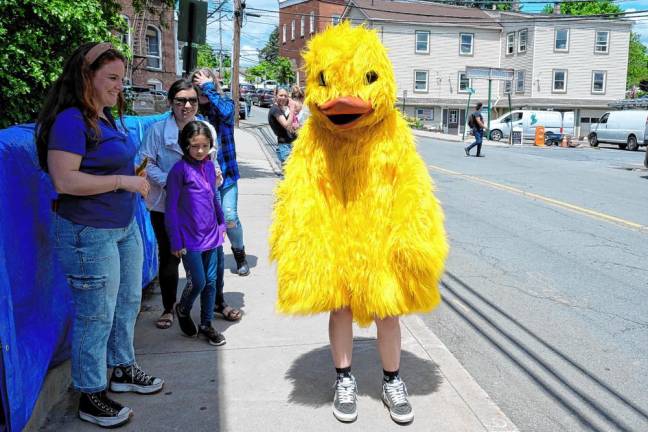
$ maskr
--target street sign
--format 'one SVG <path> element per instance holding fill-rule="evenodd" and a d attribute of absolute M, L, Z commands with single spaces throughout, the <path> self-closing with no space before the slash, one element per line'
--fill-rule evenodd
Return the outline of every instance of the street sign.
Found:
<path fill-rule="evenodd" d="M 199 0 L 180 0 L 177 37 L 178 41 L 191 42 L 201 44 L 206 43 L 207 14 L 208 2 Z"/>
<path fill-rule="evenodd" d="M 466 66 L 466 74 L 467 78 L 472 79 L 506 80 L 513 80 L 514 76 L 514 69 L 496 68 L 484 67 L 480 67 Z"/>

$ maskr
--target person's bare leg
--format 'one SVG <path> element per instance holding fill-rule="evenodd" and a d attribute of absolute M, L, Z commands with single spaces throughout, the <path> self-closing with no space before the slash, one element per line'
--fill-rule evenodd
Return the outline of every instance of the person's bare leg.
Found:
<path fill-rule="evenodd" d="M 401 347 L 401 337 L 399 317 L 388 317 L 384 319 L 376 319 L 378 348 L 383 368 L 386 371 L 397 371 L 400 365 Z"/>
<path fill-rule="evenodd" d="M 332 355 L 337 374 L 333 404 L 333 414 L 339 421 L 346 422 L 351 422 L 357 420 L 357 389 L 355 380 L 351 372 L 351 367 L 353 343 L 352 313 L 349 308 L 344 308 L 330 313 L 329 324 L 329 335 Z"/>
<path fill-rule="evenodd" d="M 351 366 L 353 343 L 352 314 L 350 308 L 346 308 L 330 312 L 329 325 L 329 336 L 332 356 L 335 368 L 346 368 Z"/>
<path fill-rule="evenodd" d="M 407 390 L 399 375 L 401 351 L 401 340 L 400 323 L 398 317 L 390 317 L 383 319 L 376 319 L 378 347 L 384 371 L 383 388 L 382 400 L 389 409 L 390 415 L 393 420 L 398 423 L 408 423 L 413 420 L 414 414 L 410 403 L 407 398 Z"/>

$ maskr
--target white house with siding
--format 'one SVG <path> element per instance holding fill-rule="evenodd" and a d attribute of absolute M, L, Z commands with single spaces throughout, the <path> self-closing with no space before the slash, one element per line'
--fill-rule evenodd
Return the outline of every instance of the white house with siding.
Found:
<path fill-rule="evenodd" d="M 350 0 L 342 18 L 377 29 L 393 63 L 398 87 L 398 102 L 408 115 L 422 119 L 427 125 L 452 133 L 460 133 L 464 123 L 469 87 L 474 90 L 471 101 L 481 101 L 486 105 L 488 93 L 488 80 L 468 80 L 465 75 L 465 66 L 475 66 L 514 69 L 514 81 L 492 81 L 493 117 L 508 110 L 508 90 L 513 109 L 549 109 L 575 112 L 576 123 L 581 136 L 586 134 L 590 122 L 609 109 L 608 104 L 625 97 L 629 39 L 632 23 L 627 20 L 617 19 L 613 20 L 557 15 L 545 15 L 492 11 L 420 1 Z"/>

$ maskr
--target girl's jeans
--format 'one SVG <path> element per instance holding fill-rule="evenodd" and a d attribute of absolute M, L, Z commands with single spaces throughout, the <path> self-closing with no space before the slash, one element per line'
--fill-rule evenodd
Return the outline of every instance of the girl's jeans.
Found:
<path fill-rule="evenodd" d="M 197 251 L 188 251 L 182 258 L 186 273 L 191 276 L 192 286 L 191 290 L 187 290 L 181 299 L 180 304 L 185 311 L 189 312 L 198 296 L 200 295 L 201 299 L 201 325 L 206 326 L 210 326 L 213 318 L 213 311 L 216 294 L 216 282 L 218 258 L 218 247 L 210 250 L 201 252 Z"/>
<path fill-rule="evenodd" d="M 75 309 L 72 332 L 72 376 L 73 386 L 76 390 L 87 393 L 102 391 L 107 387 L 106 376 L 108 367 L 132 365 L 135 361 L 133 342 L 135 322 L 140 308 L 142 288 L 143 249 L 139 229 L 135 219 L 125 228 L 105 229 L 76 224 L 55 214 L 56 250 L 72 293 Z"/>

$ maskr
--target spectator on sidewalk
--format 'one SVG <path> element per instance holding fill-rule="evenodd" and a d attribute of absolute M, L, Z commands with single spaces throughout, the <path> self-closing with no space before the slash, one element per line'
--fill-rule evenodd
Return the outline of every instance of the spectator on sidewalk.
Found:
<path fill-rule="evenodd" d="M 140 233 L 135 217 L 136 194 L 147 196 L 150 186 L 146 176 L 135 176 L 136 145 L 118 125 L 110 111 L 116 105 L 121 118 L 125 104 L 122 92 L 126 58 L 109 43 L 87 43 L 76 49 L 65 63 L 62 74 L 54 83 L 39 115 L 36 141 L 40 166 L 49 173 L 59 196 L 53 203 L 56 249 L 74 300 L 71 359 L 73 388 L 81 393 L 78 414 L 82 420 L 104 427 L 117 427 L 129 421 L 133 412 L 106 395 L 107 368 L 113 368 L 110 383 L 112 392 L 156 393 L 162 389 L 164 380 L 146 374 L 136 363 L 133 342 L 135 322 L 140 308 L 142 289 L 143 251 Z"/>
<path fill-rule="evenodd" d="M 299 85 L 295 84 L 291 89 L 289 104 L 289 108 L 293 114 L 293 118 L 292 127 L 294 131 L 297 131 L 303 124 L 305 120 L 306 116 L 305 116 L 307 108 L 304 107 L 304 93 Z"/>
<path fill-rule="evenodd" d="M 163 311 L 155 325 L 161 329 L 167 329 L 172 326 L 174 318 L 173 312 L 177 297 L 177 288 L 179 279 L 178 268 L 181 260 L 171 253 L 169 240 L 165 227 L 165 218 L 166 186 L 167 176 L 172 167 L 181 159 L 183 154 L 178 142 L 179 133 L 186 124 L 196 119 L 198 104 L 198 95 L 196 87 L 189 80 L 181 79 L 174 82 L 171 86 L 168 93 L 168 100 L 172 111 L 168 118 L 157 122 L 150 126 L 140 149 L 141 158 L 148 158 L 146 171 L 151 183 L 151 191 L 146 200 L 158 245 L 159 263 L 158 279 L 162 295 Z M 188 274 L 187 285 L 191 285 L 191 279 Z"/>
<path fill-rule="evenodd" d="M 223 173 L 223 184 L 219 187 L 220 200 L 225 216 L 227 227 L 227 234 L 236 263 L 238 276 L 247 276 L 250 272 L 245 250 L 242 225 L 238 215 L 238 181 L 240 177 L 236 154 L 236 147 L 234 137 L 234 102 L 223 94 L 219 80 L 210 69 L 204 68 L 194 72 L 191 80 L 199 86 L 199 97 L 201 110 L 207 117 L 217 132 L 218 149 L 217 156 L 218 163 Z M 221 314 L 226 319 L 234 321 L 240 319 L 241 315 L 239 311 L 226 305 L 216 305 L 217 313 Z M 222 285 L 223 272 L 219 272 L 219 285 Z"/>
<path fill-rule="evenodd" d="M 209 155 L 214 145 L 214 138 L 207 124 L 200 121 L 191 121 L 182 130 L 178 141 L 184 156 L 176 163 L 168 174 L 166 186 L 167 192 L 165 225 L 169 238 L 172 254 L 182 260 L 186 271 L 192 281 L 192 289 L 185 293 L 175 308 L 181 330 L 188 336 L 204 335 L 211 345 L 219 346 L 225 344 L 225 337 L 213 328 L 212 323 L 216 293 L 216 281 L 218 261 L 223 254 L 222 247 L 225 235 L 225 221 L 218 197 L 217 171 Z M 194 302 L 200 294 L 201 300 L 201 312 L 200 325 L 197 329 L 190 313 Z"/>
<path fill-rule="evenodd" d="M 283 88 L 278 88 L 275 96 L 275 100 L 268 114 L 268 121 L 270 126 L 277 138 L 278 147 L 277 154 L 280 162 L 283 165 L 291 153 L 292 147 L 292 142 L 297 138 L 293 126 L 293 122 L 294 116 L 288 105 L 289 103 L 289 98 L 287 90 Z"/>
<path fill-rule="evenodd" d="M 484 128 L 485 128 L 483 119 L 481 111 L 483 104 L 480 102 L 478 102 L 475 107 L 475 112 L 471 113 L 468 120 L 468 125 L 472 130 L 475 140 L 473 143 L 464 149 L 466 156 L 470 156 L 470 151 L 473 147 L 477 146 L 476 156 L 481 158 L 481 151 L 483 136 Z"/>

